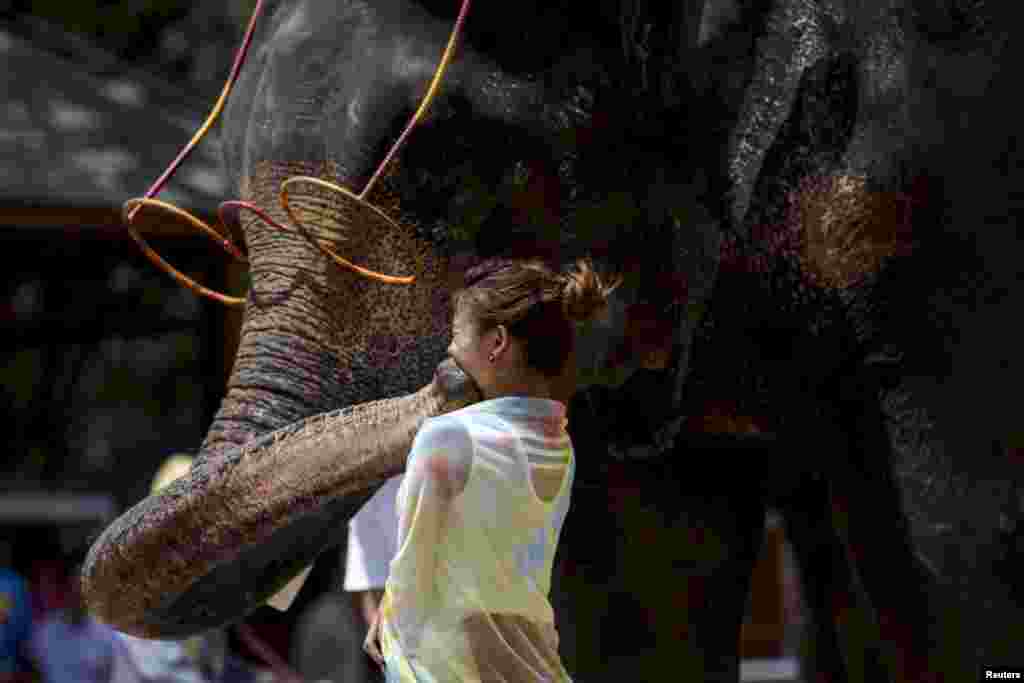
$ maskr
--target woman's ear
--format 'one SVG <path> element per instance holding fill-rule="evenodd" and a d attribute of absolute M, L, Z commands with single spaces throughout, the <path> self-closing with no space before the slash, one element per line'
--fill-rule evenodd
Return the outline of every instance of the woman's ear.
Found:
<path fill-rule="evenodd" d="M 509 345 L 509 336 L 508 331 L 505 325 L 500 324 L 495 328 L 496 332 L 494 339 L 494 343 L 491 352 L 496 356 L 501 354 Z"/>

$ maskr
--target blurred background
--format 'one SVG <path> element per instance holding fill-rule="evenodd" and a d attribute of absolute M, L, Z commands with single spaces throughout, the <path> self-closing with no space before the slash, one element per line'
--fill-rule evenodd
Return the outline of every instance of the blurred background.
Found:
<path fill-rule="evenodd" d="M 254 3 L 245 0 L 201 3 L 170 0 L 115 2 L 18 1 L 0 3 L 0 88 L 0 261 L 4 274 L 0 313 L 0 406 L 8 429 L 0 464 L 0 537 L 9 567 L 27 581 L 35 626 L 66 609 L 74 599 L 70 574 L 93 538 L 111 519 L 147 495 L 159 467 L 171 455 L 197 449 L 220 402 L 237 338 L 241 315 L 193 295 L 148 262 L 120 224 L 120 206 L 128 198 L 142 195 L 199 127 L 219 93 Z M 141 233 L 164 258 L 205 286 L 244 292 L 243 276 L 215 246 L 183 225 L 141 217 Z M 269 609 L 248 619 L 248 632 L 228 631 L 228 646 L 237 661 L 235 680 L 272 679 L 276 666 L 289 658 L 291 615 Z M 222 174 L 217 131 L 212 132 L 160 196 L 209 221 L 229 191 Z M 41 680 L 38 661 L 20 665 L 31 680 Z M 181 670 L 166 680 L 194 680 Z"/>
<path fill-rule="evenodd" d="M 7 564 L 28 583 L 35 623 L 68 606 L 70 569 L 83 558 L 89 543 L 108 522 L 148 494 L 156 473 L 170 455 L 195 452 L 220 403 L 237 342 L 241 313 L 198 297 L 149 264 L 120 223 L 120 206 L 127 198 L 141 196 L 198 128 L 220 92 L 254 4 L 253 0 L 185 1 L 8 0 L 0 6 L 0 84 L 0 262 L 4 275 L 0 301 L 0 409 L 8 426 L 0 468 L 0 539 L 8 546 Z M 364 631 L 356 607 L 341 595 L 342 550 L 321 557 L 291 608 L 283 613 L 264 607 L 227 635 L 227 648 L 251 680 L 372 680 L 360 648 Z M 794 680 L 803 613 L 795 574 L 777 518 L 771 518 L 744 629 L 745 681 Z M 235 294 L 245 291 L 245 273 L 210 242 L 181 223 L 141 219 L 141 233 L 164 258 L 204 285 Z M 212 131 L 160 196 L 212 223 L 217 205 L 232 194 L 222 174 L 217 130 Z M 31 665 L 24 680 L 40 680 L 38 666 Z"/>

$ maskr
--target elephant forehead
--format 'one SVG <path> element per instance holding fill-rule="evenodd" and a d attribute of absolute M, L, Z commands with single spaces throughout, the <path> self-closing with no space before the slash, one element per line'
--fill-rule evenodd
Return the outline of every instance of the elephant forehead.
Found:
<path fill-rule="evenodd" d="M 348 186 L 357 191 L 398 134 L 427 90 L 453 27 L 448 16 L 429 14 L 419 2 L 374 3 L 348 2 L 328 3 L 308 0 L 282 3 L 271 26 L 257 43 L 258 49 L 244 69 L 226 111 L 225 134 L 229 166 L 241 165 L 237 178 L 252 174 L 252 164 L 265 160 L 300 159 L 305 161 L 337 163 Z M 451 64 L 422 123 L 445 119 L 461 107 L 477 119 L 502 123 L 525 131 L 564 151 L 589 135 L 586 131 L 597 88 L 619 89 L 609 84 L 622 56 L 608 48 L 606 37 L 592 25 L 560 33 L 547 24 L 572 26 L 593 18 L 590 3 L 576 3 L 571 17 L 544 14 L 544 27 L 529 26 L 530 33 L 543 32 L 545 39 L 524 52 L 519 41 L 497 40 L 495 32 L 512 28 L 494 24 L 504 12 L 493 6 L 474 7 Z M 608 130 L 607 139 L 628 131 L 649 129 L 652 121 L 635 120 Z M 620 107 L 624 113 L 652 107 L 652 101 L 639 106 Z M 508 12 L 522 30 L 529 22 Z"/>
<path fill-rule="evenodd" d="M 446 237 L 452 230 L 472 233 L 508 194 L 516 195 L 523 165 L 531 170 L 527 189 L 511 202 L 552 222 L 559 216 L 552 208 L 584 208 L 586 228 L 629 221 L 633 216 L 593 219 L 608 212 L 607 202 L 595 198 L 617 188 L 616 208 L 623 191 L 635 197 L 631 208 L 646 202 L 651 168 L 667 166 L 673 150 L 652 119 L 637 120 L 637 110 L 652 106 L 619 106 L 600 123 L 592 116 L 596 90 L 607 84 L 615 57 L 592 31 L 575 31 L 544 43 L 544 58 L 529 57 L 533 70 L 515 70 L 490 44 L 489 33 L 472 30 L 473 21 L 460 39 L 457 55 L 425 117 L 399 152 L 405 170 L 399 174 L 404 211 L 414 213 L 424 237 Z M 359 193 L 423 96 L 452 29 L 451 21 L 431 16 L 415 1 L 371 6 L 364 3 L 320 3 L 308 1 L 282 4 L 256 58 L 245 68 L 230 102 L 225 125 L 225 151 L 230 169 L 240 182 L 257 174 L 256 163 L 295 161 L 333 165 L 339 182 Z M 487 24 L 500 10 L 478 7 L 472 17 Z M 564 207 L 571 196 L 586 197 L 582 207 Z"/>
<path fill-rule="evenodd" d="M 229 165 L 242 164 L 237 176 L 253 175 L 252 164 L 265 160 L 300 159 L 306 162 L 337 162 L 343 180 L 358 191 L 389 144 L 394 141 L 427 90 L 452 31 L 452 21 L 432 16 L 418 3 L 319 2 L 308 0 L 282 4 L 235 88 L 226 113 L 225 127 Z M 443 98 L 454 94 L 471 104 L 478 114 L 487 118 L 545 120 L 542 91 L 533 80 L 508 76 L 477 53 L 464 35 L 452 66 L 445 72 L 437 102 L 425 111 L 428 120 L 449 110 Z"/>

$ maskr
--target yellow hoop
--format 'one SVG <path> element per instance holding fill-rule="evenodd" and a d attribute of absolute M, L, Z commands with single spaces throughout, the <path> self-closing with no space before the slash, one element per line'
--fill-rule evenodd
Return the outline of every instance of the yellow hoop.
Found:
<path fill-rule="evenodd" d="M 330 259 L 339 265 L 369 279 L 387 284 L 412 284 L 415 280 L 415 276 L 404 276 L 388 275 L 367 269 L 357 265 L 342 257 L 320 240 L 315 239 L 304 224 L 294 213 L 289 198 L 288 186 L 297 182 L 308 182 L 341 195 L 350 205 L 358 207 L 357 212 L 361 212 L 363 218 L 383 222 L 389 229 L 396 230 L 400 227 L 382 211 L 361 197 L 342 187 L 315 177 L 305 176 L 293 176 L 283 182 L 280 189 L 280 200 L 283 208 L 304 237 Z"/>

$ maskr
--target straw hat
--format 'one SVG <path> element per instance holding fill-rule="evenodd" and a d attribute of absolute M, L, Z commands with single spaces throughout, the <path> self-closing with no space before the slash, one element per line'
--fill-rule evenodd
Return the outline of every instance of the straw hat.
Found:
<path fill-rule="evenodd" d="M 156 474 L 151 485 L 151 493 L 156 493 L 177 479 L 187 474 L 191 467 L 194 457 L 185 453 L 176 453 L 167 457 L 161 465 Z"/>

